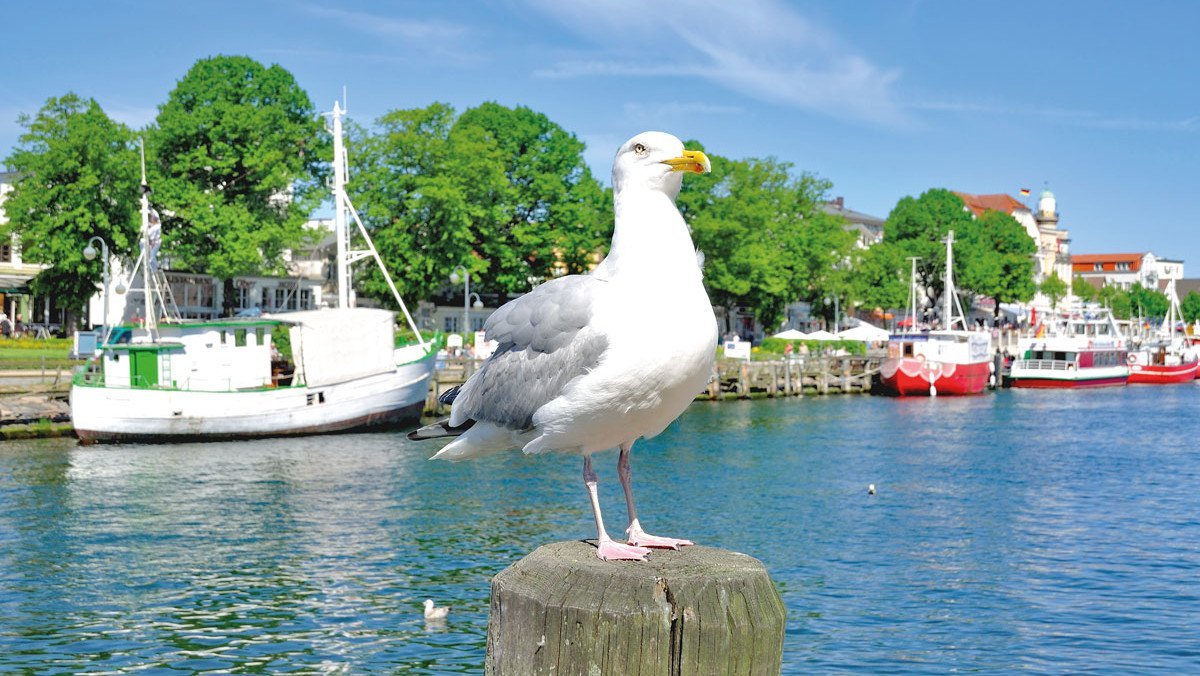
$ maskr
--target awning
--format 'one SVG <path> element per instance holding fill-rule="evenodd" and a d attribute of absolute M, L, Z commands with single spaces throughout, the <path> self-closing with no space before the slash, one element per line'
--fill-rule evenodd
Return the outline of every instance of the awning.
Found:
<path fill-rule="evenodd" d="M 0 293 L 13 294 L 31 294 L 28 284 L 31 278 L 18 275 L 0 275 Z"/>

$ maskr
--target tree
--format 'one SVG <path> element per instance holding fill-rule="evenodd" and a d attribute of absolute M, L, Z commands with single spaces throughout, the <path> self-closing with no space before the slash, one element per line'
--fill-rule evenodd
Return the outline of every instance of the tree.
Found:
<path fill-rule="evenodd" d="M 197 61 L 169 94 L 168 101 L 161 106 L 149 143 L 154 162 L 153 201 L 162 208 L 164 247 L 175 263 L 209 273 L 225 281 L 225 311 L 233 309 L 233 277 L 283 271 L 283 252 L 301 243 L 305 235 L 302 225 L 324 195 L 322 179 L 330 159 L 329 143 L 309 98 L 289 72 L 277 65 L 266 67 L 245 56 L 217 56 Z"/>
<path fill-rule="evenodd" d="M 1050 299 L 1052 308 L 1056 309 L 1060 300 L 1067 295 L 1068 287 L 1065 281 L 1058 277 L 1057 273 L 1051 273 L 1040 285 L 1039 290 Z"/>
<path fill-rule="evenodd" d="M 114 254 L 132 250 L 139 229 L 138 154 L 133 148 L 131 130 L 109 118 L 96 101 L 70 93 L 49 100 L 33 118 L 23 114 L 19 120 L 25 130 L 6 164 L 19 176 L 4 206 L 10 222 L 0 235 L 7 238 L 15 231 L 21 238 L 24 260 L 52 265 L 33 278 L 31 286 L 34 295 L 54 298 L 73 313 L 94 294 L 101 279 L 103 260 L 86 261 L 82 252 L 92 236 L 104 238 Z"/>
<path fill-rule="evenodd" d="M 988 210 L 963 231 L 962 246 L 956 250 L 956 262 L 962 256 L 961 285 L 977 294 L 994 298 L 994 316 L 999 318 L 1000 304 L 1006 302 L 1025 302 L 1033 299 L 1036 289 L 1033 279 L 1034 257 L 1038 248 L 1024 228 L 1011 216 L 1000 211 Z"/>
<path fill-rule="evenodd" d="M 1129 297 L 1132 311 L 1136 313 L 1138 317 L 1147 318 L 1164 318 L 1171 304 L 1165 293 L 1144 287 L 1139 283 L 1134 283 L 1129 292 Z"/>
<path fill-rule="evenodd" d="M 830 183 L 809 173 L 793 175 L 791 164 L 770 158 L 734 160 L 711 154 L 712 174 L 695 176 L 685 182 L 677 203 L 693 231 L 693 240 L 706 255 L 705 284 L 714 303 L 727 308 L 747 306 L 765 327 L 775 325 L 787 304 L 800 300 L 816 301 L 835 294 L 844 301 L 848 293 L 849 256 L 856 238 L 843 227 L 844 221 L 819 209 Z"/>
<path fill-rule="evenodd" d="M 1082 276 L 1077 275 L 1072 278 L 1071 293 L 1086 302 L 1095 301 L 1098 297 L 1098 290 L 1093 286 Z"/>
<path fill-rule="evenodd" d="M 867 307 L 886 309 L 903 307 L 907 305 L 910 285 L 908 268 L 902 252 L 897 246 L 885 241 L 866 249 L 855 249 L 850 253 L 851 262 L 849 280 L 851 289 L 848 294 L 852 301 Z"/>
<path fill-rule="evenodd" d="M 1116 286 L 1110 285 L 1106 285 L 1098 291 L 1097 297 L 1103 306 L 1110 308 L 1114 317 L 1118 319 L 1130 319 L 1132 307 L 1130 299 L 1130 294 L 1126 291 Z"/>
<path fill-rule="evenodd" d="M 526 292 L 534 281 L 559 274 L 585 272 L 612 234 L 611 200 L 582 161 L 583 144 L 542 115 L 526 108 L 510 109 L 489 102 L 458 117 L 450 106 L 438 103 L 422 109 L 392 111 L 377 121 L 377 132 L 359 130 L 352 136 L 354 166 L 348 189 L 402 293 L 425 297 L 444 287 L 451 270 L 464 264 L 472 274 L 473 288 L 506 294 Z M 358 279 L 364 293 L 381 296 L 385 289 L 380 278 L 369 270 Z"/>
<path fill-rule="evenodd" d="M 945 253 L 944 239 L 950 230 L 954 230 L 959 240 L 972 228 L 972 216 L 958 196 L 946 189 L 936 188 L 925 191 L 917 198 L 907 196 L 901 199 L 889 214 L 884 227 L 885 242 L 890 242 L 899 247 L 903 257 L 916 256 L 921 258 L 917 265 L 918 284 L 924 289 L 931 301 L 941 297 L 944 285 Z M 973 274 L 964 270 L 967 259 L 956 257 L 955 278 L 971 278 Z M 974 275 L 981 278 L 988 275 Z"/>
<path fill-rule="evenodd" d="M 1189 323 L 1200 321 L 1200 294 L 1193 290 L 1186 295 L 1181 303 L 1180 310 L 1185 321 Z"/>
<path fill-rule="evenodd" d="M 492 101 L 465 111 L 455 123 L 454 134 L 478 135 L 494 144 L 507 182 L 504 190 L 489 193 L 493 201 L 483 204 L 496 220 L 481 224 L 475 243 L 477 254 L 489 264 L 480 281 L 491 290 L 512 293 L 528 292 L 532 281 L 548 278 L 559 272 L 576 273 L 587 271 L 594 262 L 594 254 L 607 245 L 612 233 L 611 199 L 593 176 L 583 157 L 584 143 L 545 116 L 526 107 L 508 108 Z"/>

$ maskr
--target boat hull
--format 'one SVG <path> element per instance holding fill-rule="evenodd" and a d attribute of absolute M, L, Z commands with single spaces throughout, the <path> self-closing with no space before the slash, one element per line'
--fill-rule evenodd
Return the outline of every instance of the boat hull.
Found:
<path fill-rule="evenodd" d="M 72 421 L 79 439 L 83 444 L 120 442 L 161 443 L 188 441 L 210 441 L 304 435 L 400 427 L 417 423 L 425 406 L 433 366 L 433 356 L 398 367 L 396 371 L 319 387 L 300 386 L 227 392 L 215 392 L 74 385 L 71 392 Z"/>
<path fill-rule="evenodd" d="M 1128 380 L 1128 375 L 1075 379 L 1043 377 L 1013 377 L 1011 387 L 1037 389 L 1071 389 L 1116 386 L 1124 386 Z"/>
<path fill-rule="evenodd" d="M 953 396 L 981 394 L 987 387 L 991 373 L 988 362 L 960 364 L 925 361 L 909 357 L 886 359 L 881 365 L 881 382 L 886 391 L 899 396 L 927 396 L 931 394 L 931 383 L 939 396 L 948 395 Z"/>
<path fill-rule="evenodd" d="M 1130 368 L 1129 384 L 1169 384 L 1190 382 L 1195 379 L 1200 368 L 1200 361 L 1195 361 L 1188 363 L 1170 366 L 1156 365 L 1144 365 L 1134 364 Z"/>

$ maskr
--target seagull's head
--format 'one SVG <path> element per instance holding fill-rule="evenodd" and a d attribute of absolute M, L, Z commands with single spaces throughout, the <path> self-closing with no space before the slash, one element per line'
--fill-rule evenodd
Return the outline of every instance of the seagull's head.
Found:
<path fill-rule="evenodd" d="M 424 602 L 424 606 L 427 611 L 432 609 L 434 607 L 434 603 L 432 599 L 426 599 Z"/>
<path fill-rule="evenodd" d="M 665 193 L 673 199 L 678 195 L 684 173 L 705 173 L 711 170 L 710 161 L 703 152 L 696 150 L 686 150 L 680 140 L 667 133 L 650 131 L 641 133 L 625 142 L 618 150 L 614 160 L 612 181 L 614 190 L 619 191 L 626 188 L 639 188 L 657 190 Z"/>

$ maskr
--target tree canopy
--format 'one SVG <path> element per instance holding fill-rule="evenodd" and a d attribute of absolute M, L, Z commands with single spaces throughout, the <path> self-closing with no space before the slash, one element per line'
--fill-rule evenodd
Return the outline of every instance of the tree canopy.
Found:
<path fill-rule="evenodd" d="M 945 239 L 949 231 L 954 230 L 958 240 L 963 241 L 973 226 L 972 214 L 964 208 L 964 202 L 950 190 L 935 188 L 926 191 L 916 198 L 909 196 L 902 198 L 889 214 L 884 227 L 884 243 L 898 247 L 901 253 L 900 259 L 918 255 L 917 272 L 918 284 L 925 290 L 931 302 L 942 296 L 944 286 L 945 254 Z M 968 261 L 982 261 L 981 257 L 964 257 L 956 255 L 955 275 L 957 279 L 982 278 L 986 275 L 974 275 L 964 269 Z M 991 271 L 991 275 L 998 275 L 998 268 Z"/>
<path fill-rule="evenodd" d="M 764 326 L 775 326 L 787 305 L 798 300 L 816 301 L 832 293 L 845 300 L 849 288 L 848 256 L 854 246 L 855 236 L 844 228 L 844 219 L 824 212 L 820 207 L 831 184 L 809 173 L 793 174 L 792 165 L 773 158 L 734 160 L 710 154 L 713 172 L 685 180 L 677 203 L 692 229 L 694 242 L 706 255 L 705 283 L 713 303 L 726 307 L 745 306 L 752 310 Z"/>
<path fill-rule="evenodd" d="M 1180 305 L 1181 314 L 1186 322 L 1192 323 L 1200 320 L 1200 294 L 1193 289 L 1185 296 Z"/>
<path fill-rule="evenodd" d="M 24 128 L 17 146 L 6 161 L 19 177 L 4 206 L 10 223 L 0 235 L 7 238 L 13 231 L 20 236 L 24 260 L 52 265 L 32 279 L 32 291 L 39 296 L 52 296 L 68 308 L 81 309 L 101 280 L 103 260 L 87 261 L 82 254 L 90 238 L 98 235 L 108 243 L 114 255 L 132 251 L 139 231 L 139 162 L 130 129 L 108 117 L 96 101 L 70 93 L 48 100 L 35 116 L 22 115 L 19 121 Z"/>
<path fill-rule="evenodd" d="M 1059 301 L 1067 295 L 1068 291 L 1067 283 L 1058 277 L 1057 273 L 1052 273 L 1039 285 L 1039 290 L 1050 299 L 1052 308 L 1057 308 Z"/>
<path fill-rule="evenodd" d="M 161 107 L 148 141 L 153 158 L 152 201 L 162 206 L 164 247 L 177 264 L 209 273 L 228 282 L 235 276 L 282 271 L 284 251 L 302 242 L 304 235 L 302 226 L 323 195 L 322 177 L 329 162 L 328 138 L 308 96 L 288 71 L 277 65 L 267 67 L 245 56 L 219 56 L 198 60 L 177 84 Z"/>
<path fill-rule="evenodd" d="M 1085 301 L 1095 301 L 1098 297 L 1098 290 L 1094 287 L 1083 277 L 1079 275 L 1075 275 L 1072 280 L 1071 289 L 1072 294 L 1080 298 Z"/>
<path fill-rule="evenodd" d="M 401 292 L 427 297 L 446 285 L 449 275 L 459 264 L 471 271 L 473 289 L 504 295 L 528 291 L 534 282 L 559 274 L 585 272 L 612 233 L 611 204 L 583 161 L 584 144 L 546 117 L 527 108 L 510 109 L 490 102 L 457 115 L 447 104 L 436 103 L 424 108 L 391 111 L 376 122 L 377 130 L 358 129 L 352 139 L 352 166 L 349 190 Z M 366 294 L 383 296 L 381 278 L 366 270 L 358 283 Z"/>
<path fill-rule="evenodd" d="M 980 217 L 971 222 L 962 233 L 962 245 L 956 249 L 956 261 L 961 261 L 960 284 L 963 288 L 995 300 L 994 313 L 998 317 L 1001 303 L 1031 301 L 1036 290 L 1033 278 L 1036 245 L 1024 228 L 1013 217 L 1000 211 L 988 210 Z"/>

